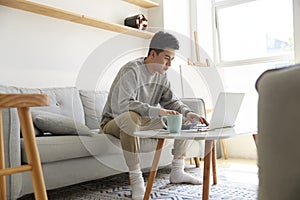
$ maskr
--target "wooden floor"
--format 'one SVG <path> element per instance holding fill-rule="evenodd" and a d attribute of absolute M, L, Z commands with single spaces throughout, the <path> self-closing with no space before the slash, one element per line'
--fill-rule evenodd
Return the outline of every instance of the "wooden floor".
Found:
<path fill-rule="evenodd" d="M 218 159 L 217 160 L 217 176 L 221 175 L 226 176 L 227 179 L 232 181 L 235 182 L 245 183 L 258 184 L 258 173 L 257 160 L 255 159 L 243 159 L 229 158 L 226 160 L 222 158 Z M 203 164 L 204 165 L 203 161 L 200 161 L 200 168 L 204 169 L 203 168 Z M 186 160 L 186 167 L 189 167 L 189 160 Z M 194 165 L 190 165 L 190 167 L 194 167 Z"/>
<path fill-rule="evenodd" d="M 226 160 L 223 158 L 219 158 L 221 159 L 217 159 L 217 165 L 220 167 L 225 167 L 227 168 L 244 166 L 252 168 L 257 168 L 257 160 L 255 159 L 251 159 L 233 158 L 229 158 Z M 186 164 L 189 164 L 190 160 L 188 159 L 186 159 Z M 203 165 L 203 158 L 201 162 L 200 160 L 200 165 Z"/>
<path fill-rule="evenodd" d="M 258 184 L 258 171 L 257 160 L 241 159 L 236 159 L 230 158 L 226 160 L 222 159 L 218 159 L 217 161 L 218 167 L 218 174 L 224 173 L 222 175 L 226 176 L 227 179 L 232 181 L 235 182 L 245 183 Z M 222 172 L 222 169 L 230 169 L 225 171 L 227 172 Z"/>

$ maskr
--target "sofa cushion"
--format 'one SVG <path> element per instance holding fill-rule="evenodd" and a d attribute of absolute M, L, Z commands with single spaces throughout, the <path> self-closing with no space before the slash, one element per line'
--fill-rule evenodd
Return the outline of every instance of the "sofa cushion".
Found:
<path fill-rule="evenodd" d="M 85 115 L 85 121 L 87 126 L 91 129 L 99 129 L 102 115 L 103 108 L 106 102 L 108 94 L 108 92 L 102 91 L 94 91 L 84 90 L 80 90 L 80 97 L 82 102 Z"/>
<path fill-rule="evenodd" d="M 41 93 L 49 95 L 50 102 L 49 106 L 39 107 L 32 107 L 31 110 L 40 110 L 58 114 L 70 117 L 81 123 L 85 124 L 85 121 L 83 108 L 79 94 L 79 90 L 75 87 L 59 87 L 57 88 L 45 88 L 41 89 L 25 88 L 20 88 L 21 93 Z"/>
<path fill-rule="evenodd" d="M 80 122 L 77 121 L 69 117 L 53 113 L 42 111 L 32 111 L 32 116 L 33 122 L 36 127 L 43 132 L 49 132 L 55 135 L 91 135 L 92 133 L 89 128 Z"/>
<path fill-rule="evenodd" d="M 0 93 L 20 93 L 19 89 L 17 87 L 11 86 L 0 85 Z"/>
<path fill-rule="evenodd" d="M 34 130 L 35 136 L 43 136 L 43 132 L 34 125 Z"/>
<path fill-rule="evenodd" d="M 123 155 L 121 145 L 119 139 L 111 135 L 105 134 L 97 134 L 90 136 L 76 136 L 72 135 L 64 136 L 49 136 L 37 137 L 36 140 L 41 160 L 42 163 L 46 163 L 86 157 L 93 156 L 97 156 L 99 162 L 103 162 L 102 158 L 118 155 Z M 149 152 L 153 152 L 156 148 L 157 140 L 153 139 L 141 138 L 141 156 Z M 21 139 L 22 161 L 23 163 L 27 163 L 23 139 Z M 166 140 L 164 145 L 164 149 L 169 149 L 170 155 L 174 140 Z"/>
<path fill-rule="evenodd" d="M 42 163 L 46 163 L 65 160 L 85 157 L 97 155 L 107 155 L 122 154 L 122 152 L 119 139 L 116 138 L 110 135 L 102 134 L 97 134 L 90 136 L 76 136 L 72 135 L 64 136 L 45 136 L 36 138 L 38 148 L 41 160 Z M 23 139 L 21 140 L 22 156 L 22 162 L 27 163 L 27 159 L 24 153 L 25 151 Z"/>

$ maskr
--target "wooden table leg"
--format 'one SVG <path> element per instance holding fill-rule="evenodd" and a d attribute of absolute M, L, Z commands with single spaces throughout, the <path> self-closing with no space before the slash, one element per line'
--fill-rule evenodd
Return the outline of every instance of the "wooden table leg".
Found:
<path fill-rule="evenodd" d="M 4 145 L 4 136 L 3 129 L 2 114 L 2 110 L 0 107 L 0 170 L 3 169 L 5 169 Z M 5 200 L 6 198 L 6 181 L 5 176 L 0 176 L 0 198 L 1 200 Z"/>
<path fill-rule="evenodd" d="M 158 139 L 157 144 L 157 145 L 153 161 L 151 169 L 149 176 L 145 193 L 144 198 L 144 200 L 149 200 L 152 188 L 154 182 L 158 167 L 159 160 L 161 155 L 161 152 L 165 139 Z"/>
<path fill-rule="evenodd" d="M 212 164 L 213 180 L 213 184 L 216 185 L 217 183 L 217 169 L 216 164 L 217 166 L 216 161 L 216 141 L 213 142 L 212 153 Z"/>
<path fill-rule="evenodd" d="M 31 175 L 33 187 L 34 191 L 35 199 L 42 200 L 48 200 L 47 195 L 42 170 L 40 158 L 34 133 L 34 129 L 30 112 L 28 107 L 21 107 L 23 108 L 18 108 L 18 111 L 20 122 L 22 133 L 24 140 L 26 154 L 28 162 L 28 164 L 32 166 Z"/>
<path fill-rule="evenodd" d="M 206 140 L 205 143 L 205 151 L 204 164 L 203 181 L 203 187 L 202 200 L 207 200 L 209 199 L 210 181 L 210 172 L 212 156 L 212 149 L 214 144 L 214 140 Z"/>

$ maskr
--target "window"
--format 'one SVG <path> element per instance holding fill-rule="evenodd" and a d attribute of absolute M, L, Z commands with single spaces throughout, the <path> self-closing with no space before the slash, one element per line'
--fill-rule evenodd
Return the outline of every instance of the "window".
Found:
<path fill-rule="evenodd" d="M 199 34 L 203 37 L 209 32 L 210 27 L 214 27 L 211 34 L 212 38 L 206 37 L 202 39 L 200 46 L 205 41 L 211 41 L 211 45 L 215 64 L 220 72 L 225 92 L 244 92 L 245 96 L 236 123 L 241 124 L 255 123 L 257 120 L 257 105 L 258 95 L 255 86 L 257 78 L 266 70 L 294 64 L 294 51 L 293 8 L 293 0 L 202 0 L 197 2 L 197 18 L 198 22 L 197 27 Z M 213 22 L 211 26 L 205 26 L 205 20 Z M 209 83 L 214 85 L 214 80 Z"/>
<path fill-rule="evenodd" d="M 284 61 L 284 62 L 292 60 L 294 55 L 293 34 L 293 13 L 292 0 L 222 0 L 216 0 L 213 4 L 215 20 L 214 18 L 215 26 L 214 36 L 215 40 L 215 53 L 216 63 L 221 66 L 234 66 L 246 64 L 252 64 L 264 62 Z"/>

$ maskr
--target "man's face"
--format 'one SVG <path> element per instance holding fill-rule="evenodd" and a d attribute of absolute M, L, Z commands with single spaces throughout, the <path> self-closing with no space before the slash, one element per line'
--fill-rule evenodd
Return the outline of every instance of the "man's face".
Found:
<path fill-rule="evenodd" d="M 165 50 L 161 52 L 158 54 L 154 51 L 151 52 L 152 61 L 151 65 L 151 69 L 153 73 L 157 72 L 161 74 L 165 74 L 167 70 L 168 70 L 171 65 L 171 63 L 175 56 L 175 50 L 173 49 L 165 49 Z"/>

